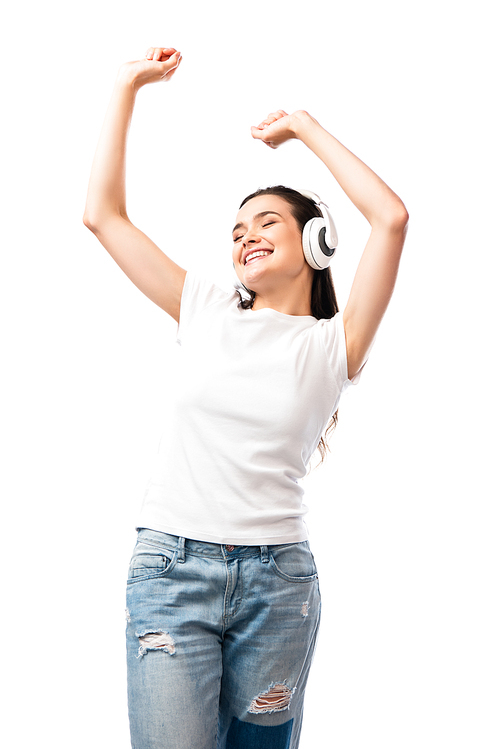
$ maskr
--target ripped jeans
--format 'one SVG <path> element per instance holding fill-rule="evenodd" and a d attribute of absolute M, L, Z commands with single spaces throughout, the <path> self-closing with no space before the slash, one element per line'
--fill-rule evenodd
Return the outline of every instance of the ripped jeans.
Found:
<path fill-rule="evenodd" d="M 132 749 L 298 749 L 301 730 L 304 692 L 315 647 L 321 608 L 317 570 L 308 542 L 270 546 L 232 546 L 194 541 L 147 529 L 140 529 L 130 565 L 127 587 L 127 643 L 128 699 Z"/>

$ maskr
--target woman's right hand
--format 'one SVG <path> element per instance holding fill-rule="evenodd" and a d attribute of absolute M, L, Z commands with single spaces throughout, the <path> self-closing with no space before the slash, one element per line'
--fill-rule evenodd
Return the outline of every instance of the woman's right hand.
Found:
<path fill-rule="evenodd" d="M 149 83 L 153 83 L 161 80 L 166 81 L 170 80 L 181 61 L 182 57 L 181 53 L 173 48 L 150 47 L 147 51 L 144 59 L 136 61 L 124 63 L 120 69 L 119 74 L 124 76 L 138 88 Z"/>

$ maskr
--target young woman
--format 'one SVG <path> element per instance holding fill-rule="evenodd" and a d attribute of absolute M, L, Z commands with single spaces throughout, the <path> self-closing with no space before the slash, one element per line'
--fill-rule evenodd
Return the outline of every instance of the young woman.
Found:
<path fill-rule="evenodd" d="M 138 525 L 138 538 L 130 565 L 127 592 L 128 695 L 133 749 L 296 749 L 299 744 L 304 693 L 321 614 L 318 577 L 303 521 L 302 490 L 299 483 L 316 448 L 325 448 L 322 436 L 334 417 L 342 391 L 358 379 L 393 291 L 409 215 L 398 195 L 304 110 L 289 114 L 279 109 L 252 130 L 252 136 L 274 149 L 292 137 L 301 141 L 323 162 L 372 227 L 344 312 L 339 314 L 329 268 L 317 270 L 306 261 L 301 230 L 311 218 L 322 216 L 317 200 L 289 188 L 277 187 L 258 191 L 242 202 L 234 225 L 232 258 L 237 276 L 249 295 L 244 301 L 239 291 L 228 293 L 171 260 L 128 219 L 125 198 L 125 160 L 127 135 L 137 92 L 145 84 L 171 78 L 182 58 L 174 48 L 150 48 L 144 60 L 124 64 L 120 69 L 93 162 L 84 221 L 132 281 L 178 323 L 178 340 L 182 348 L 182 387 L 147 490 Z"/>

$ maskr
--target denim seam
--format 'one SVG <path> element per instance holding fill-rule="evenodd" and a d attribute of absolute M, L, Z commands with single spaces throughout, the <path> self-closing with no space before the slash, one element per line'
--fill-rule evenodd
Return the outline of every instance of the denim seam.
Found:
<path fill-rule="evenodd" d="M 135 577 L 127 577 L 127 585 L 130 585 L 136 582 L 143 582 L 147 580 L 153 579 L 164 578 L 168 578 L 174 570 L 177 564 L 177 552 L 175 552 L 170 559 L 167 556 L 168 563 L 164 569 L 160 572 L 153 573 L 149 574 L 140 575 Z M 134 557 L 133 556 L 131 562 L 132 562 Z"/>
<path fill-rule="evenodd" d="M 224 608 L 223 612 L 224 628 L 224 632 L 230 619 L 233 618 L 241 607 L 242 599 L 235 606 L 233 611 L 229 611 L 230 603 L 227 596 L 229 581 L 233 582 L 233 571 L 229 569 L 229 565 L 228 562 L 232 560 L 225 558 L 226 574 L 226 587 L 224 595 Z M 243 585 L 242 568 L 238 564 L 238 572 L 236 584 L 234 588 L 234 593 L 240 584 Z"/>
<path fill-rule="evenodd" d="M 319 576 L 317 572 L 312 575 L 305 576 L 301 577 L 297 576 L 292 576 L 288 575 L 281 570 L 275 560 L 272 554 L 270 554 L 270 563 L 269 565 L 272 570 L 279 578 L 284 580 L 284 581 L 296 584 L 306 584 L 311 583 L 317 581 Z"/>
<path fill-rule="evenodd" d="M 168 545 L 163 545 L 156 543 L 152 543 L 151 541 L 147 540 L 140 539 L 137 545 L 142 544 L 158 550 L 163 553 L 167 550 L 172 551 L 172 556 L 178 550 L 177 547 L 173 547 Z"/>

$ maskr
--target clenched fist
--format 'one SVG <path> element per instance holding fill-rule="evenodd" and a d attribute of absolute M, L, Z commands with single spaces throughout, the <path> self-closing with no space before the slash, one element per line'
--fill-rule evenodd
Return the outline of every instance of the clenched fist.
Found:
<path fill-rule="evenodd" d="M 252 125 L 251 132 L 253 138 L 262 140 L 267 145 L 272 148 L 276 148 L 283 143 L 290 139 L 297 138 L 297 127 L 299 120 L 309 116 L 303 111 L 298 111 L 290 115 L 283 110 L 278 110 L 272 113 L 256 127 Z"/>
<path fill-rule="evenodd" d="M 181 53 L 173 48 L 150 47 L 147 51 L 144 59 L 136 61 L 124 63 L 120 69 L 120 74 L 128 78 L 138 88 L 146 84 L 161 81 L 168 81 L 174 74 L 182 59 Z"/>

